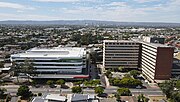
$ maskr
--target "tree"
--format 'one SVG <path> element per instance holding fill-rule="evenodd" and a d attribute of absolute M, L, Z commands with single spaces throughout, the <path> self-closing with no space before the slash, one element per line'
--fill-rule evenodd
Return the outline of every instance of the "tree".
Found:
<path fill-rule="evenodd" d="M 0 97 L 1 99 L 4 95 L 4 94 L 7 90 L 4 88 L 0 88 Z"/>
<path fill-rule="evenodd" d="M 121 102 L 121 96 L 118 94 L 115 95 L 116 99 L 117 102 Z"/>
<path fill-rule="evenodd" d="M 82 92 L 82 88 L 79 86 L 76 86 L 72 87 L 72 92 L 75 93 L 81 93 Z"/>
<path fill-rule="evenodd" d="M 29 88 L 28 86 L 24 85 L 23 85 L 19 87 L 18 90 L 17 94 L 18 96 L 22 96 L 22 98 L 29 98 L 32 94 L 32 93 Z"/>
<path fill-rule="evenodd" d="M 177 80 L 176 83 L 175 87 L 179 89 L 180 89 L 180 80 Z"/>
<path fill-rule="evenodd" d="M 56 84 L 61 85 L 65 84 L 65 81 L 62 79 L 60 79 L 56 81 Z"/>
<path fill-rule="evenodd" d="M 173 92 L 171 96 L 170 102 L 180 102 L 180 92 Z"/>
<path fill-rule="evenodd" d="M 49 80 L 45 83 L 48 85 L 53 85 L 54 83 L 54 81 L 53 80 Z"/>
<path fill-rule="evenodd" d="M 109 81 L 111 85 L 118 86 L 120 85 L 120 81 L 122 81 L 118 78 L 110 78 Z"/>
<path fill-rule="evenodd" d="M 108 78 L 111 78 L 112 76 L 112 74 L 110 70 L 107 70 L 105 74 Z"/>
<path fill-rule="evenodd" d="M 36 85 L 37 83 L 37 81 L 36 80 L 32 80 L 31 84 L 32 82 L 32 85 Z"/>
<path fill-rule="evenodd" d="M 42 93 L 38 93 L 38 96 L 42 96 Z"/>
<path fill-rule="evenodd" d="M 123 72 L 127 70 L 122 66 L 119 66 L 121 67 L 118 67 L 118 71 Z"/>
<path fill-rule="evenodd" d="M 164 82 L 159 85 L 161 89 L 168 99 L 169 98 L 170 98 L 173 90 L 174 90 L 173 82 L 171 81 L 166 81 Z"/>
<path fill-rule="evenodd" d="M 11 70 L 12 70 L 14 76 L 17 76 L 17 81 L 19 84 L 19 73 L 22 72 L 22 68 L 21 65 L 16 63 L 17 62 L 12 62 Z"/>
<path fill-rule="evenodd" d="M 129 78 L 132 76 L 129 74 L 125 74 L 124 77 Z"/>
<path fill-rule="evenodd" d="M 150 100 L 143 95 L 144 94 L 140 94 L 138 97 L 138 102 L 148 102 Z"/>
<path fill-rule="evenodd" d="M 129 89 L 127 88 L 120 88 L 117 90 L 117 94 L 119 94 L 121 96 L 131 96 L 132 95 Z"/>
<path fill-rule="evenodd" d="M 14 62 L 12 64 L 11 70 L 15 73 L 13 74 L 17 76 L 17 81 L 19 84 L 18 76 L 19 78 L 19 73 L 25 73 L 28 77 L 28 81 L 29 83 L 30 75 L 33 74 L 34 74 L 35 68 L 33 67 L 33 63 L 29 60 L 27 59 L 23 62 L 25 63 L 19 63 L 21 64 Z"/>
<path fill-rule="evenodd" d="M 79 85 L 80 87 L 80 84 L 84 83 L 81 81 L 77 81 L 79 82 L 74 82 L 75 85 Z"/>
<path fill-rule="evenodd" d="M 28 77 L 28 81 L 29 83 L 30 75 L 35 74 L 34 72 L 35 70 L 34 66 L 32 62 L 33 61 L 28 60 L 30 59 L 25 59 L 24 64 L 23 62 L 21 66 L 22 68 L 20 69 L 24 70 L 22 72 L 26 74 Z"/>
<path fill-rule="evenodd" d="M 103 88 L 99 86 L 97 87 L 95 87 L 94 90 L 96 94 L 102 94 L 104 92 L 104 88 Z"/>
<path fill-rule="evenodd" d="M 0 63 L 0 68 L 4 68 L 4 64 L 1 60 Z"/>
<path fill-rule="evenodd" d="M 89 81 L 84 81 L 84 85 L 87 86 L 92 86 L 90 87 L 95 86 L 96 87 L 99 83 L 100 85 L 100 80 L 91 80 Z"/>
<path fill-rule="evenodd" d="M 100 80 L 91 80 L 90 83 L 91 85 L 96 86 L 99 84 L 100 84 Z"/>
<path fill-rule="evenodd" d="M 132 77 L 127 78 L 129 77 L 125 77 L 123 78 L 122 78 L 120 82 L 121 84 L 122 85 L 128 87 L 134 87 L 140 85 L 141 87 L 142 83 L 140 80 L 131 78 Z"/>
<path fill-rule="evenodd" d="M 131 76 L 136 77 L 140 74 L 140 72 L 136 70 L 131 70 L 130 73 Z"/>

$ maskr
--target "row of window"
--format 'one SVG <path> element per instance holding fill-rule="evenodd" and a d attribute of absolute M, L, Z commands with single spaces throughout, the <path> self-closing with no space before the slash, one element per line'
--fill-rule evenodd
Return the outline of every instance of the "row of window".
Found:
<path fill-rule="evenodd" d="M 135 54 L 106 54 L 106 56 L 138 56 L 138 53 L 133 53 Z"/>
<path fill-rule="evenodd" d="M 105 42 L 105 44 L 110 45 L 139 45 L 139 43 L 122 43 L 118 42 L 120 43 L 114 42 Z"/>
<path fill-rule="evenodd" d="M 105 64 L 138 64 L 138 62 L 136 61 L 134 62 L 105 62 Z"/>
<path fill-rule="evenodd" d="M 80 59 L 75 59 L 77 60 L 73 59 L 69 60 L 71 59 L 61 59 L 59 60 L 29 60 L 27 61 L 38 62 L 82 62 L 84 60 Z M 26 60 L 14 60 L 17 62 L 24 62 Z"/>
<path fill-rule="evenodd" d="M 35 66 L 81 66 L 86 64 L 32 64 Z"/>

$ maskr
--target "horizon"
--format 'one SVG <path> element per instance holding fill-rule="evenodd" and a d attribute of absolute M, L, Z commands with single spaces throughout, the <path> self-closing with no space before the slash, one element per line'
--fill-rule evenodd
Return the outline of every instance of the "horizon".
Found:
<path fill-rule="evenodd" d="M 0 20 L 0 22 L 48 22 L 61 21 L 67 21 L 65 22 L 74 21 L 80 21 L 80 22 L 84 21 L 88 21 L 101 22 L 108 22 L 121 23 L 156 23 L 159 24 L 157 23 L 171 24 L 180 24 L 180 22 L 175 23 L 177 22 L 150 22 L 146 21 L 148 22 L 144 22 L 132 21 L 133 22 L 127 21 L 116 21 L 102 20 Z"/>
<path fill-rule="evenodd" d="M 179 12 L 180 6 L 180 0 L 119 0 L 65 0 L 12 0 L 1 0 L 0 3 L 0 21 L 15 20 L 16 21 L 44 21 L 65 20 L 71 21 L 74 20 L 90 20 L 103 21 L 124 22 L 137 22 L 170 23 L 180 23 L 180 16 Z"/>

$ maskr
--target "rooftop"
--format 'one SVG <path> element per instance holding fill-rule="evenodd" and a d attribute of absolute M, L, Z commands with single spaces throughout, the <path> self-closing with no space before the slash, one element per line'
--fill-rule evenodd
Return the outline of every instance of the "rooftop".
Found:
<path fill-rule="evenodd" d="M 140 39 L 133 39 L 131 40 L 136 41 L 140 43 L 147 44 L 150 46 L 155 47 L 160 47 L 171 48 L 175 48 L 173 46 L 169 46 L 157 43 L 151 43 L 143 41 Z"/>
<path fill-rule="evenodd" d="M 36 48 L 38 47 L 27 50 L 25 53 L 22 53 L 11 55 L 11 57 L 29 57 L 27 58 L 36 57 L 40 57 L 47 58 L 56 57 L 60 58 L 63 57 L 61 58 L 68 57 L 75 58 L 84 57 L 82 56 L 86 54 L 86 52 L 84 48 L 74 47 L 61 47 L 45 48 Z"/>
<path fill-rule="evenodd" d="M 58 94 L 49 94 L 44 98 L 48 100 L 61 101 L 65 101 L 66 99 L 66 97 L 65 96 L 61 96 Z"/>
<path fill-rule="evenodd" d="M 130 40 L 105 40 L 102 42 L 121 42 L 126 43 L 124 42 L 130 43 L 134 42 L 135 43 L 137 42 Z"/>
<path fill-rule="evenodd" d="M 70 102 L 82 102 L 83 100 L 83 102 L 89 100 L 94 100 L 95 98 L 95 96 L 94 95 L 84 94 L 69 94 L 70 95 L 67 97 L 71 97 L 70 101 L 68 101 L 68 102 L 72 101 Z M 88 102 L 89 102 L 90 101 L 88 101 Z"/>

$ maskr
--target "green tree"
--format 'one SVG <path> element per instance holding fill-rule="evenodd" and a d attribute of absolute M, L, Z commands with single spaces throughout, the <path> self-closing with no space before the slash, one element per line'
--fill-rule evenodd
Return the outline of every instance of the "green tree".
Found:
<path fill-rule="evenodd" d="M 89 82 L 86 80 L 83 82 L 86 87 L 91 86 Z"/>
<path fill-rule="evenodd" d="M 95 87 L 94 90 L 96 94 L 102 94 L 104 92 L 104 88 L 103 88 L 99 86 L 97 87 Z"/>
<path fill-rule="evenodd" d="M 132 76 L 129 74 L 125 74 L 124 77 L 129 78 Z"/>
<path fill-rule="evenodd" d="M 96 80 L 98 79 L 94 80 L 91 80 L 90 83 L 95 86 L 98 86 L 96 85 L 100 84 L 100 80 Z"/>
<path fill-rule="evenodd" d="M 53 85 L 54 83 L 54 81 L 53 80 L 49 80 L 45 83 L 48 85 Z"/>
<path fill-rule="evenodd" d="M 0 88 L 0 98 L 3 98 L 4 94 L 7 90 L 4 88 Z"/>
<path fill-rule="evenodd" d="M 56 81 L 56 84 L 61 85 L 65 84 L 65 81 L 62 79 L 60 79 Z"/>
<path fill-rule="evenodd" d="M 121 82 L 120 80 L 121 85 L 129 87 L 134 87 L 140 85 L 141 87 L 142 83 L 140 80 L 131 78 L 132 77 L 127 78 L 129 77 L 125 77 L 121 79 Z"/>
<path fill-rule="evenodd" d="M 168 99 L 169 98 L 170 98 L 173 90 L 174 90 L 173 82 L 171 81 L 166 81 L 164 82 L 159 85 L 161 89 Z"/>
<path fill-rule="evenodd" d="M 28 81 L 29 83 L 30 76 L 35 74 L 34 70 L 35 72 L 35 69 L 33 63 L 33 62 L 28 59 L 25 59 L 24 63 L 20 66 L 23 68 L 21 68 L 23 73 L 25 73 L 28 77 Z"/>
<path fill-rule="evenodd" d="M 75 85 L 79 85 L 80 87 L 80 84 L 84 83 L 81 81 L 77 81 L 79 82 L 74 82 Z"/>
<path fill-rule="evenodd" d="M 11 71 L 12 71 L 14 76 L 17 76 L 17 81 L 19 84 L 19 73 L 23 72 L 22 71 L 22 69 L 21 64 L 17 64 L 16 62 L 12 62 Z"/>
<path fill-rule="evenodd" d="M 180 102 L 180 92 L 173 92 L 171 96 L 170 102 Z"/>
<path fill-rule="evenodd" d="M 117 90 L 117 94 L 119 94 L 121 96 L 131 96 L 132 95 L 129 89 L 127 88 L 120 88 L 118 89 Z"/>
<path fill-rule="evenodd" d="M 25 63 L 21 63 L 19 64 L 15 62 L 12 63 L 11 71 L 12 70 L 15 76 L 16 74 L 17 77 L 17 81 L 19 84 L 18 76 L 19 78 L 19 73 L 25 73 L 28 77 L 28 81 L 29 83 L 30 75 L 34 74 L 35 68 L 33 67 L 33 63 L 29 60 L 27 59 L 23 62 Z"/>
<path fill-rule="evenodd" d="M 140 72 L 136 70 L 131 70 L 130 73 L 131 76 L 136 77 L 141 74 L 140 73 Z"/>
<path fill-rule="evenodd" d="M 22 98 L 29 98 L 32 94 L 32 93 L 29 88 L 28 86 L 24 85 L 23 85 L 19 87 L 18 90 L 17 94 L 18 96 L 22 96 Z"/>
<path fill-rule="evenodd" d="M 38 96 L 42 96 L 42 93 L 38 93 Z"/>
<path fill-rule="evenodd" d="M 110 70 L 107 70 L 105 74 L 108 78 L 111 78 L 112 76 L 112 74 Z"/>
<path fill-rule="evenodd" d="M 179 89 L 180 89 L 180 80 L 177 80 L 176 83 L 175 87 Z"/>
<path fill-rule="evenodd" d="M 119 66 L 121 67 L 118 67 L 118 71 L 122 72 L 126 71 L 124 67 L 123 66 Z"/>
<path fill-rule="evenodd" d="M 36 85 L 37 83 L 37 81 L 36 80 L 32 80 L 31 84 L 32 82 L 32 85 Z"/>
<path fill-rule="evenodd" d="M 119 82 L 122 81 L 118 78 L 112 78 L 110 79 L 109 80 L 110 84 L 116 86 L 118 86 L 122 83 Z"/>
<path fill-rule="evenodd" d="M 121 102 L 121 96 L 118 94 L 115 95 L 116 99 L 117 102 Z"/>
<path fill-rule="evenodd" d="M 0 68 L 4 68 L 4 64 L 1 60 L 0 63 Z"/>
<path fill-rule="evenodd" d="M 82 92 L 82 88 L 79 86 L 76 86 L 72 87 L 72 92 L 75 93 L 81 93 Z"/>
<path fill-rule="evenodd" d="M 138 102 L 148 102 L 150 100 L 142 94 L 141 93 L 138 97 Z"/>

